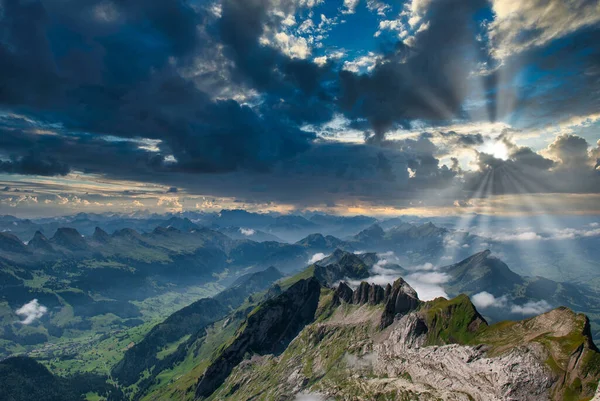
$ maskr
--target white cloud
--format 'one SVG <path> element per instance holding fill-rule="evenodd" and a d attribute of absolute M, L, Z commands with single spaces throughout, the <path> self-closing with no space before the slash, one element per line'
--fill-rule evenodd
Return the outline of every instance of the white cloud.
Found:
<path fill-rule="evenodd" d="M 384 31 L 395 31 L 399 32 L 399 36 L 406 36 L 407 33 L 404 28 L 404 24 L 399 20 L 383 20 L 379 22 L 378 29 L 374 35 L 375 37 L 379 37 Z"/>
<path fill-rule="evenodd" d="M 319 57 L 315 57 L 313 60 L 314 63 L 320 66 L 322 66 L 326 64 L 327 62 L 327 56 L 321 56 Z"/>
<path fill-rule="evenodd" d="M 327 256 L 323 253 L 316 253 L 308 260 L 308 264 L 312 264 L 316 262 L 325 258 Z"/>
<path fill-rule="evenodd" d="M 311 50 L 305 37 L 299 37 L 283 32 L 279 32 L 274 37 L 277 47 L 285 54 L 293 58 L 305 59 L 311 54 Z"/>
<path fill-rule="evenodd" d="M 413 266 L 406 269 L 413 271 L 430 271 L 435 269 L 435 266 L 431 263 L 423 263 L 425 264 Z"/>
<path fill-rule="evenodd" d="M 591 228 L 555 228 L 540 232 L 531 231 L 531 229 L 501 230 L 497 230 L 493 232 L 476 230 L 476 228 L 472 230 L 473 233 L 496 241 L 536 241 L 559 240 L 566 240 L 579 238 L 600 236 L 600 228 L 593 223 L 588 225 Z M 490 244 L 482 243 L 481 246 L 485 247 Z"/>
<path fill-rule="evenodd" d="M 341 13 L 347 14 L 351 14 L 355 13 L 357 7 L 360 1 L 361 0 L 344 0 L 343 4 L 344 8 Z"/>
<path fill-rule="evenodd" d="M 315 7 L 315 6 L 320 4 L 323 3 L 324 0 L 297 0 L 297 2 L 300 7 L 311 8 Z"/>
<path fill-rule="evenodd" d="M 485 309 L 491 307 L 503 307 L 507 305 L 507 298 L 508 297 L 504 296 L 497 298 L 492 294 L 485 291 L 472 295 L 471 299 L 474 305 L 478 308 Z"/>
<path fill-rule="evenodd" d="M 246 236 L 251 236 L 255 234 L 255 230 L 250 228 L 240 228 L 239 230 L 241 234 L 245 235 Z"/>
<path fill-rule="evenodd" d="M 539 301 L 530 301 L 522 305 L 514 305 L 510 308 L 512 313 L 518 313 L 524 315 L 538 315 L 544 313 L 548 311 L 552 308 L 550 304 L 544 300 Z"/>
<path fill-rule="evenodd" d="M 157 202 L 157 206 L 161 206 L 168 209 L 172 211 L 180 211 L 184 208 L 180 202 L 178 197 L 160 197 Z"/>
<path fill-rule="evenodd" d="M 306 19 L 306 20 L 302 22 L 298 28 L 298 32 L 303 33 L 307 33 L 313 30 L 314 28 L 314 24 L 312 20 L 313 19 Z"/>
<path fill-rule="evenodd" d="M 585 0 L 532 0 L 528 1 L 518 0 L 492 0 L 492 6 L 495 17 L 488 27 L 488 34 L 493 46 L 492 55 L 501 60 L 511 54 L 520 52 L 529 48 L 543 45 L 553 40 L 567 35 L 584 27 L 600 22 L 600 2 Z"/>
<path fill-rule="evenodd" d="M 378 15 L 384 17 L 386 16 L 386 12 L 391 9 L 390 5 L 382 1 L 378 0 L 367 0 L 367 7 L 371 12 L 375 12 Z"/>
<path fill-rule="evenodd" d="M 356 73 L 367 71 L 372 71 L 376 66 L 378 61 L 382 59 L 381 55 L 378 55 L 372 52 L 369 52 L 368 55 L 360 57 L 351 61 L 345 61 L 343 65 L 343 69 L 349 71 Z"/>
<path fill-rule="evenodd" d="M 33 299 L 33 300 L 16 310 L 16 314 L 25 318 L 21 322 L 22 324 L 27 325 L 31 324 L 37 319 L 41 318 L 48 311 L 47 307 L 40 304 L 37 299 Z"/>
<path fill-rule="evenodd" d="M 414 288 L 417 293 L 420 300 L 426 301 L 441 297 L 448 298 L 448 295 L 441 285 L 447 282 L 450 278 L 446 273 L 436 272 L 420 272 L 416 273 L 413 273 L 405 277 L 406 282 Z"/>
<path fill-rule="evenodd" d="M 529 301 L 522 305 L 514 304 L 508 301 L 508 296 L 504 295 L 500 297 L 496 297 L 492 294 L 484 291 L 471 296 L 471 299 L 476 308 L 485 309 L 493 307 L 494 308 L 504 308 L 509 309 L 511 313 L 524 315 L 525 316 L 538 315 L 552 309 L 552 307 L 546 300 L 534 301 Z"/>
<path fill-rule="evenodd" d="M 14 199 L 13 197 L 13 199 L 12 203 L 8 204 L 12 207 L 16 207 L 24 205 L 28 205 L 37 204 L 39 199 L 35 196 L 27 195 L 22 195 Z"/>
<path fill-rule="evenodd" d="M 292 26 L 296 24 L 296 21 L 294 15 L 291 15 L 291 14 L 287 16 L 286 17 L 282 22 L 282 24 L 288 26 Z"/>

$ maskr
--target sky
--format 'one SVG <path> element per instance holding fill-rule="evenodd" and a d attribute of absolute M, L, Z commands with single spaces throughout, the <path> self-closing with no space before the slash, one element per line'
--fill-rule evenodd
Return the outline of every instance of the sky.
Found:
<path fill-rule="evenodd" d="M 593 0 L 243 0 L 198 1 L 170 0 L 44 0 L 0 0 L 0 213 L 21 216 L 51 216 L 83 211 L 217 211 L 224 208 L 282 212 L 317 210 L 340 214 L 403 215 L 451 215 L 471 212 L 504 215 L 541 214 L 600 214 L 600 2 Z"/>

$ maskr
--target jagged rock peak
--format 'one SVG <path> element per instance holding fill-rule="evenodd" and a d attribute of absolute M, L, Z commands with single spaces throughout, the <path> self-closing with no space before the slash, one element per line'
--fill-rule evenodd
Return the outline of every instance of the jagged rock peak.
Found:
<path fill-rule="evenodd" d="M 370 284 L 366 282 L 362 282 L 357 289 L 353 294 L 353 303 L 362 305 L 363 304 L 370 304 L 375 305 L 384 302 L 384 295 L 385 291 L 381 286 L 374 284 Z"/>
<path fill-rule="evenodd" d="M 402 279 L 400 277 L 393 285 L 387 284 L 385 288 L 379 285 L 362 281 L 354 291 L 346 282 L 341 282 L 336 289 L 334 294 L 337 299 L 350 304 L 360 305 L 367 304 L 375 305 L 380 304 L 386 304 L 390 303 L 390 313 L 393 312 L 392 321 L 394 316 L 399 313 L 405 313 L 416 308 L 420 304 L 415 290 Z"/>
<path fill-rule="evenodd" d="M 416 291 L 403 279 L 399 277 L 393 284 L 389 290 L 389 295 L 385 300 L 386 302 L 383 314 L 381 320 L 381 327 L 384 328 L 390 325 L 394 320 L 397 315 L 403 315 L 418 308 L 421 302 L 418 298 Z"/>
<path fill-rule="evenodd" d="M 337 299 L 342 300 L 347 303 L 352 303 L 353 299 L 353 293 L 354 291 L 350 288 L 346 282 L 341 282 L 337 288 L 336 289 L 334 295 Z"/>
<path fill-rule="evenodd" d="M 227 378 L 235 366 L 240 363 L 248 352 L 260 355 L 281 353 L 306 325 L 313 321 L 318 306 L 321 287 L 320 283 L 314 278 L 308 278 L 297 282 L 280 295 L 264 302 L 250 314 L 232 342 L 220 351 L 198 381 L 196 389 L 196 397 L 201 399 L 210 396 Z"/>

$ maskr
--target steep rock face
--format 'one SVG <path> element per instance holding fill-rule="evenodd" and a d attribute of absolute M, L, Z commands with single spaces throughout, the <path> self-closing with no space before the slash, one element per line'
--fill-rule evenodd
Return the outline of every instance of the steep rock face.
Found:
<path fill-rule="evenodd" d="M 345 282 L 341 282 L 335 291 L 334 296 L 336 300 L 335 302 L 337 305 L 338 301 L 338 300 L 342 300 L 347 303 L 352 303 L 353 301 L 353 291 Z"/>
<path fill-rule="evenodd" d="M 362 281 L 358 288 L 354 291 L 353 296 L 352 303 L 360 305 L 368 303 L 374 305 L 381 303 L 384 299 L 384 290 L 381 286 L 377 285 L 370 284 Z"/>
<path fill-rule="evenodd" d="M 382 329 L 377 314 L 378 307 L 354 304 L 354 292 L 364 294 L 366 287 L 353 291 L 343 283 L 332 294 L 333 304 L 338 304 L 333 312 L 304 328 L 281 356 L 266 356 L 246 361 L 238 366 L 210 400 L 228 400 L 246 399 L 261 400 L 293 399 L 295 394 L 312 394 L 323 399 L 361 400 L 385 399 L 486 401 L 525 400 L 589 400 L 593 396 L 600 378 L 600 355 L 591 340 L 587 318 L 562 307 L 534 318 L 518 322 L 504 322 L 491 326 L 487 324 L 466 296 L 420 303 L 417 308 L 397 316 L 390 325 Z M 388 289 L 389 298 L 385 306 L 394 304 L 393 294 L 406 295 L 411 290 L 397 291 L 405 285 L 400 281 Z"/>
<path fill-rule="evenodd" d="M 395 317 L 400 314 L 404 314 L 417 308 L 420 303 L 415 290 L 401 278 L 398 278 L 390 288 L 386 288 L 386 292 L 390 294 L 387 297 L 381 320 L 381 327 L 384 328 L 388 326 L 393 322 Z"/>
<path fill-rule="evenodd" d="M 283 351 L 294 337 L 308 324 L 313 320 L 319 300 L 321 286 L 316 279 L 310 278 L 296 283 L 279 296 L 264 303 L 251 313 L 238 333 L 228 346 L 223 349 L 199 380 L 196 390 L 197 397 L 206 397 L 210 395 L 222 384 L 232 371 L 243 359 L 246 353 L 262 354 L 279 353 Z"/>
<path fill-rule="evenodd" d="M 359 305 L 369 304 L 374 305 L 384 304 L 383 311 L 381 317 L 381 329 L 389 326 L 394 320 L 396 316 L 405 314 L 418 308 L 421 303 L 418 298 L 416 291 L 405 281 L 401 277 L 395 281 L 393 285 L 387 284 L 385 288 L 379 285 L 361 282 L 354 292 L 345 282 L 340 283 L 334 293 L 334 303 L 338 304 L 340 300 L 350 304 Z"/>
<path fill-rule="evenodd" d="M 417 382 L 433 388 L 438 396 L 445 399 L 452 394 L 463 394 L 464 398 L 455 397 L 450 399 L 469 399 L 497 401 L 506 400 L 541 400 L 548 393 L 553 384 L 543 358 L 543 346 L 534 343 L 529 347 L 515 348 L 500 357 L 492 358 L 486 357 L 486 347 L 471 347 L 454 344 L 442 346 L 424 346 L 427 340 L 427 327 L 417 314 L 410 314 L 403 317 L 393 325 L 389 336 L 380 344 L 375 345 L 376 358 L 373 367 L 376 375 L 395 377 L 410 377 L 413 382 Z"/>

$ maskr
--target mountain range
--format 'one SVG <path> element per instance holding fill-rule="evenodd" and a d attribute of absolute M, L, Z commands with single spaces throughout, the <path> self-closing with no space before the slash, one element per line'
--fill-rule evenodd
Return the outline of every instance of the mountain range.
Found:
<path fill-rule="evenodd" d="M 16 372 L 0 383 L 0 389 L 27 388 L 37 373 L 46 378 L 39 399 L 99 399 L 121 400 L 206 399 L 287 399 L 306 396 L 321 399 L 454 399 L 448 394 L 464 394 L 455 399 L 588 399 L 594 392 L 599 376 L 597 351 L 592 339 L 600 335 L 599 293 L 594 285 L 524 274 L 509 267 L 494 243 L 478 236 L 428 224 L 411 224 L 397 219 L 343 218 L 316 214 L 309 217 L 264 215 L 226 211 L 201 221 L 187 216 L 108 216 L 82 215 L 66 219 L 52 232 L 39 229 L 59 223 L 57 219 L 30 221 L 27 227 L 36 229 L 25 243 L 14 231 L 0 232 L 0 359 L 0 368 Z M 91 221 L 101 220 L 107 225 L 136 220 L 135 226 L 108 231 L 98 226 L 80 231 L 69 223 L 85 227 Z M 294 242 L 273 227 L 307 235 Z M 3 224 L 22 223 L 19 219 L 3 217 Z M 340 237 L 331 234 L 335 229 L 352 233 Z M 15 311 L 26 309 L 27 324 Z M 506 366 L 522 366 L 515 373 Z M 329 226 L 325 232 L 310 232 Z"/>

